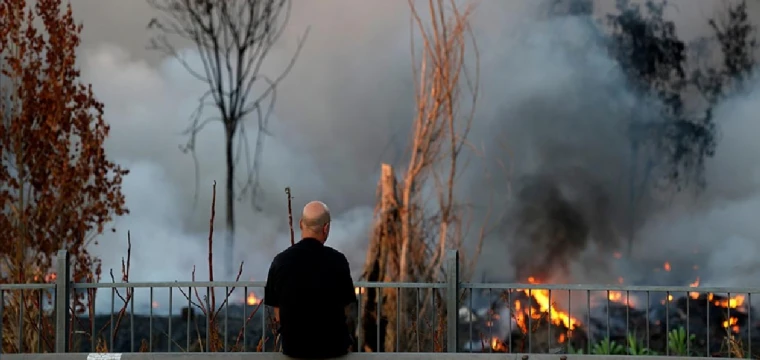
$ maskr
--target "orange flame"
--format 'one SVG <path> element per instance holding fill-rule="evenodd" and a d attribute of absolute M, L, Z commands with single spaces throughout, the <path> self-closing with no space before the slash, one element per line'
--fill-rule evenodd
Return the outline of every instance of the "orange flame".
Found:
<path fill-rule="evenodd" d="M 729 326 L 734 333 L 739 333 L 738 318 L 734 317 L 730 317 L 730 319 L 726 321 L 723 321 L 723 324 L 722 324 L 724 328 L 729 328 Z"/>
<path fill-rule="evenodd" d="M 260 301 L 255 294 L 256 293 L 251 292 L 247 295 L 246 302 L 247 304 L 253 306 L 253 305 L 257 305 Z"/>
<path fill-rule="evenodd" d="M 698 287 L 700 282 L 700 280 L 698 276 L 695 281 L 695 282 L 689 284 L 690 287 Z M 695 300 L 699 298 L 699 293 L 697 292 L 690 292 L 689 295 L 692 299 L 696 299 Z"/>
<path fill-rule="evenodd" d="M 742 295 L 738 295 L 729 299 L 717 300 L 714 302 L 716 306 L 727 308 L 735 308 L 743 306 L 745 299 L 746 298 Z"/>
<path fill-rule="evenodd" d="M 490 342 L 491 349 L 494 351 L 499 352 L 506 352 L 506 346 L 501 340 L 496 337 L 493 337 Z"/>
<path fill-rule="evenodd" d="M 726 308 L 743 308 L 745 300 L 745 295 L 736 295 L 731 297 L 727 299 L 716 300 L 714 293 L 707 293 L 707 301 L 713 302 L 715 306 Z M 690 292 L 689 295 L 692 299 L 698 299 L 701 293 L 695 292 Z M 692 287 L 698 287 L 700 283 L 699 276 L 695 281 L 688 286 Z"/>
<path fill-rule="evenodd" d="M 671 266 L 669 262 L 665 262 L 663 266 L 663 269 L 667 272 L 671 271 Z"/>
<path fill-rule="evenodd" d="M 539 310 L 537 311 L 531 307 L 529 310 L 532 318 L 536 319 L 540 318 L 543 313 L 549 313 L 553 323 L 557 325 L 563 325 L 569 329 L 575 329 L 580 323 L 577 319 L 562 311 L 557 309 L 551 302 L 549 292 L 548 290 L 536 289 L 524 289 L 523 292 L 529 296 L 533 297 L 539 306 Z M 519 311 L 516 318 L 516 322 L 525 330 L 523 313 L 520 310 L 520 302 L 516 300 L 515 309 Z M 539 284 L 534 277 L 529 277 L 528 282 L 532 284 Z"/>
<path fill-rule="evenodd" d="M 628 294 L 623 295 L 623 292 L 619 291 L 609 291 L 608 299 L 613 302 L 614 302 L 626 305 L 630 307 L 631 307 L 635 306 L 633 301 Z"/>

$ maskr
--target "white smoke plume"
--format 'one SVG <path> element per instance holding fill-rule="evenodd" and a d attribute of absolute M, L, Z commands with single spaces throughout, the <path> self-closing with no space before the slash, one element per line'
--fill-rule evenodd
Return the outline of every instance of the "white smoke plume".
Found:
<path fill-rule="evenodd" d="M 567 277 L 555 281 L 578 282 L 607 282 L 623 275 L 638 283 L 670 282 L 682 285 L 694 277 L 691 264 L 699 260 L 702 283 L 721 286 L 756 285 L 757 264 L 750 255 L 760 248 L 759 227 L 751 216 L 760 206 L 755 155 L 759 152 L 752 136 L 760 84 L 750 94 L 731 98 L 715 111 L 721 137 L 716 156 L 707 163 L 707 187 L 699 199 L 683 195 L 669 205 L 651 209 L 652 217 L 642 217 L 637 234 L 635 263 L 615 262 L 612 256 L 625 235 L 610 229 L 625 222 L 629 147 L 625 134 L 626 115 L 634 109 L 644 116 L 652 109 L 629 93 L 616 65 L 595 41 L 599 36 L 588 18 L 545 18 L 543 4 L 529 1 L 479 2 L 473 22 L 481 54 L 482 87 L 471 142 L 480 149 L 461 179 L 459 194 L 475 207 L 475 227 L 487 211 L 498 224 L 486 241 L 479 269 L 486 279 L 512 281 L 519 275 L 515 264 L 504 266 L 516 251 L 534 255 L 538 261 L 551 261 L 552 247 L 544 248 L 514 236 L 515 226 L 509 221 L 525 178 L 559 182 L 563 192 L 591 222 L 593 240 L 573 245 Z M 319 198 L 330 206 L 335 218 L 330 244 L 346 253 L 357 275 L 364 262 L 380 162 L 402 166 L 412 108 L 407 1 L 324 0 L 319 2 L 294 1 L 294 14 L 281 44 L 270 56 L 266 71 L 277 72 L 293 53 L 297 37 L 310 25 L 310 37 L 293 71 L 279 89 L 276 119 L 272 121 L 272 136 L 266 139 L 262 170 L 263 212 L 254 212 L 245 201 L 237 204 L 236 261 L 245 261 L 245 279 L 264 280 L 271 256 L 289 246 L 284 186 L 293 187 L 295 218 L 305 202 Z M 132 281 L 188 280 L 193 266 L 198 266 L 198 279 L 206 279 L 206 243 L 212 182 L 217 180 L 217 244 L 222 244 L 224 160 L 221 127 L 208 127 L 199 139 L 200 185 L 197 207 L 193 209 L 195 188 L 193 159 L 178 149 L 187 139 L 181 133 L 205 88 L 170 58 L 156 62 L 137 58 L 117 44 L 100 41 L 83 48 L 82 71 L 105 105 L 113 131 L 106 148 L 113 159 L 131 169 L 124 186 L 131 214 L 116 221 L 117 233 L 104 235 L 95 251 L 107 268 L 119 269 L 119 261 L 126 253 L 126 231 L 132 233 Z M 693 26 L 712 15 L 712 6 L 702 2 L 700 15 L 668 12 L 678 25 L 687 24 L 687 37 L 705 29 Z M 670 260 L 678 276 L 662 280 L 652 276 L 651 266 L 660 266 Z M 88 28 L 88 18 L 84 16 L 85 37 L 100 30 Z M 136 27 L 145 26 L 151 14 L 146 12 Z M 221 257 L 217 257 L 217 276 L 222 275 Z M 75 12 L 85 4 L 74 1 Z M 588 199 L 590 193 L 606 199 Z"/>

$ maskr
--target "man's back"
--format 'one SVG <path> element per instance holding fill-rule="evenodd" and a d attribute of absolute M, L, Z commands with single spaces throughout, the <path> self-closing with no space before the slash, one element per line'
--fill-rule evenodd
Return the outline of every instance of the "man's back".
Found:
<path fill-rule="evenodd" d="M 264 297 L 266 305 L 278 307 L 281 327 L 283 351 L 288 356 L 303 358 L 314 358 L 337 357 L 345 354 L 349 346 L 349 335 L 344 312 L 345 307 L 356 300 L 348 263 L 344 255 L 314 239 L 305 238 L 276 256 L 270 268 Z"/>

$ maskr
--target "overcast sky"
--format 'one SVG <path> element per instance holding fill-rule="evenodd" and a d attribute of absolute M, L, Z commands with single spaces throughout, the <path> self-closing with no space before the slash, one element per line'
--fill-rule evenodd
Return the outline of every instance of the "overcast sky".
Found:
<path fill-rule="evenodd" d="M 149 36 L 146 26 L 154 12 L 144 0 L 70 0 L 74 7 L 77 19 L 84 23 L 84 47 L 90 47 L 105 43 L 117 45 L 127 50 L 130 55 L 136 58 L 155 60 L 157 55 L 145 50 Z M 381 24 L 387 21 L 388 16 L 406 19 L 406 11 L 396 11 L 365 12 L 359 11 L 348 13 L 339 9 L 359 10 L 362 8 L 376 10 L 381 7 L 392 9 L 405 9 L 407 0 L 322 0 L 318 1 L 306 0 L 293 0 L 294 16 L 291 26 L 297 29 L 302 29 L 310 25 L 316 28 L 327 25 L 335 21 L 336 17 L 353 16 L 369 25 L 373 23 Z M 679 32 L 692 33 L 704 29 L 705 19 L 713 15 L 715 10 L 723 6 L 723 0 L 671 0 L 671 11 L 679 13 L 678 19 Z M 604 12 L 613 7 L 615 0 L 597 0 L 599 12 Z M 519 3 L 525 0 L 510 0 L 509 3 Z M 358 5 L 355 6 L 345 6 L 348 1 Z M 314 7 L 319 8 L 318 12 L 312 12 Z M 334 39 L 334 41 L 343 41 L 346 39 Z M 480 0 L 484 2 L 499 0 Z"/>

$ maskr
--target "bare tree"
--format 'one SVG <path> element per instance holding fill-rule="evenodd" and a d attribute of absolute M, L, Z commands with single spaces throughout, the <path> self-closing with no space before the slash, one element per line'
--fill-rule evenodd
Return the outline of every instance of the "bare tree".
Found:
<path fill-rule="evenodd" d="M 290 0 L 146 0 L 160 15 L 150 21 L 149 28 L 157 30 L 157 34 L 151 41 L 151 47 L 178 60 L 191 75 L 208 85 L 208 90 L 199 98 L 199 105 L 186 132 L 190 136 L 184 150 L 192 154 L 196 165 L 196 191 L 198 180 L 198 163 L 194 153 L 196 137 L 208 123 L 219 122 L 224 126 L 226 166 L 226 243 L 225 260 L 228 276 L 233 276 L 233 256 L 235 227 L 234 206 L 236 189 L 235 172 L 237 165 L 244 159 L 247 172 L 243 182 L 237 184 L 240 188 L 240 199 L 248 193 L 255 209 L 257 208 L 258 172 L 263 149 L 263 141 L 276 97 L 276 87 L 292 68 L 302 47 L 307 33 L 298 41 L 297 50 L 283 71 L 277 77 L 269 77 L 261 72 L 262 66 L 273 46 L 282 34 L 289 19 L 291 4 Z M 202 64 L 196 67 L 187 61 L 177 45 L 170 41 L 171 37 L 194 45 Z M 252 154 L 246 133 L 245 120 L 250 114 L 256 117 L 256 136 Z M 217 116 L 203 117 L 203 108 L 209 105 L 217 109 Z"/>
<path fill-rule="evenodd" d="M 413 119 L 408 166 L 401 180 L 397 181 L 394 169 L 388 165 L 382 166 L 382 176 L 378 190 L 377 222 L 368 253 L 364 276 L 368 281 L 436 281 L 442 276 L 442 266 L 447 249 L 462 249 L 466 230 L 462 217 L 462 207 L 454 195 L 456 177 L 461 169 L 460 158 L 473 119 L 479 78 L 478 55 L 469 22 L 473 6 L 460 7 L 455 0 L 428 0 L 429 17 L 420 16 L 413 0 L 409 0 L 412 16 L 412 50 L 416 111 Z M 368 339 L 380 338 L 380 344 L 367 340 L 364 351 L 408 351 L 425 347 L 425 351 L 443 349 L 442 332 L 433 329 L 432 335 L 419 342 L 415 341 L 421 326 L 437 323 L 441 327 L 444 321 L 425 321 L 426 314 L 440 317 L 445 314 L 439 291 L 426 291 L 422 299 L 417 298 L 422 309 L 415 309 L 417 292 L 392 289 L 365 289 L 363 318 L 364 332 Z M 475 61 L 474 74 L 470 74 L 465 65 L 467 58 Z M 430 308 L 431 298 L 435 298 L 437 306 Z M 418 49 L 415 39 L 422 40 Z M 471 46 L 474 56 L 467 54 Z M 462 100 L 469 104 L 461 108 Z"/>
<path fill-rule="evenodd" d="M 416 54 L 414 48 L 414 33 L 412 37 L 412 57 L 414 66 L 416 114 L 413 123 L 410 156 L 401 191 L 401 201 L 405 209 L 401 214 L 401 244 L 399 280 L 403 282 L 412 276 L 426 278 L 437 276 L 443 262 L 446 248 L 459 248 L 462 240 L 460 236 L 452 236 L 459 221 L 454 191 L 459 156 L 465 144 L 474 115 L 479 78 L 478 51 L 469 23 L 473 7 L 469 5 L 462 11 L 454 0 L 429 0 L 430 17 L 427 21 L 420 17 L 413 1 L 409 0 L 412 16 L 422 41 L 420 53 Z M 431 219 L 423 203 L 424 187 L 430 184 L 435 188 L 438 213 L 433 217 L 437 226 L 434 236 L 438 239 L 431 244 L 430 259 L 424 269 L 414 269 L 410 261 L 412 242 L 425 242 L 425 237 L 417 231 L 425 221 Z M 468 44 L 472 46 L 475 62 L 475 75 L 471 75 L 465 66 Z M 463 114 L 460 104 L 462 98 L 470 99 L 471 104 Z"/>

